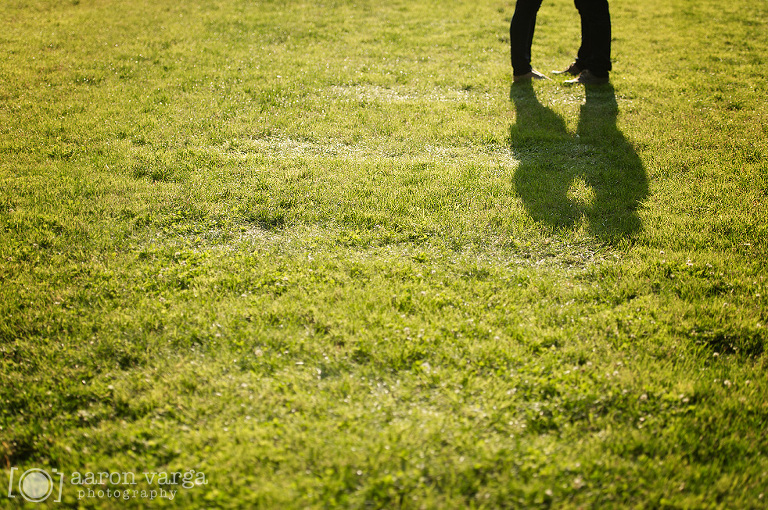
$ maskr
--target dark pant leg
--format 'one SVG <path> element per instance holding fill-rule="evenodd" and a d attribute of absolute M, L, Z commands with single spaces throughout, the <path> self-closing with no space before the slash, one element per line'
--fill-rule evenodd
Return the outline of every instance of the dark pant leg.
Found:
<path fill-rule="evenodd" d="M 518 76 L 532 71 L 531 62 L 531 50 L 536 20 L 537 13 L 543 0 L 517 0 L 515 11 L 511 21 L 510 29 L 511 61 L 513 68 L 513 73 Z"/>
<path fill-rule="evenodd" d="M 612 67 L 610 59 L 611 49 L 611 27 L 608 0 L 574 0 L 580 16 L 582 25 L 582 41 L 577 58 L 580 69 L 588 69 L 596 76 L 607 76 Z"/>
<path fill-rule="evenodd" d="M 576 62 L 577 66 L 581 69 L 585 69 L 588 68 L 591 52 L 589 32 L 587 28 L 588 23 L 584 17 L 584 11 L 581 7 L 585 0 L 574 0 L 575 6 L 579 14 L 581 30 L 581 43 L 577 53 Z"/>

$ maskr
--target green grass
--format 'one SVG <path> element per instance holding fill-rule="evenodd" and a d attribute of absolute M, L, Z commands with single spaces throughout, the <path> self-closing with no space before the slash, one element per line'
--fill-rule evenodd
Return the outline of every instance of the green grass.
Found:
<path fill-rule="evenodd" d="M 768 300 L 768 115 L 766 82 L 768 6 L 759 0 L 611 2 L 614 35 L 612 87 L 565 87 L 560 80 L 510 88 L 508 27 L 513 2 L 179 2 L 6 0 L 0 7 L 0 333 L 0 507 L 21 504 L 5 495 L 10 467 L 56 469 L 67 474 L 62 503 L 67 507 L 365 508 L 765 508 L 768 485 Z M 180 471 L 204 471 L 208 484 L 180 490 L 173 501 L 79 499 L 70 473 Z M 578 44 L 579 24 L 571 1 L 551 0 L 540 9 L 533 65 L 544 72 L 568 65 Z"/>

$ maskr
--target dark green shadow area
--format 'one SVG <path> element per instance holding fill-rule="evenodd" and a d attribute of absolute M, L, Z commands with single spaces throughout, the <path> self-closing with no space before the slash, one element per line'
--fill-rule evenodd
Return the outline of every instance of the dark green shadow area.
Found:
<path fill-rule="evenodd" d="M 510 143 L 514 157 L 520 162 L 514 176 L 516 190 L 528 212 L 534 220 L 551 226 L 556 229 L 578 228 L 584 218 L 588 231 L 603 242 L 614 243 L 633 236 L 643 227 L 636 210 L 648 194 L 647 176 L 641 160 L 616 125 L 618 107 L 613 87 L 609 85 L 586 87 L 586 99 L 580 110 L 580 115 L 576 135 L 569 133 L 562 118 L 539 102 L 531 84 L 512 84 L 510 95 L 517 112 L 517 122 L 510 126 Z"/>

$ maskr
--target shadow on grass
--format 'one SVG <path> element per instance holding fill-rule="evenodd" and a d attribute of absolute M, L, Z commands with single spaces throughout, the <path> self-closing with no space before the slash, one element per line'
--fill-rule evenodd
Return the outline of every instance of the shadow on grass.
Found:
<path fill-rule="evenodd" d="M 531 84 L 512 84 L 510 95 L 517 112 L 517 122 L 510 126 L 511 149 L 519 164 L 514 176 L 516 190 L 528 212 L 534 220 L 559 229 L 579 228 L 583 224 L 588 231 L 602 241 L 613 243 L 632 236 L 643 227 L 636 210 L 648 192 L 646 172 L 639 157 L 616 126 L 618 108 L 613 87 L 609 85 L 586 87 L 586 99 L 580 110 L 580 115 L 576 134 L 569 133 L 562 118 L 539 102 Z"/>

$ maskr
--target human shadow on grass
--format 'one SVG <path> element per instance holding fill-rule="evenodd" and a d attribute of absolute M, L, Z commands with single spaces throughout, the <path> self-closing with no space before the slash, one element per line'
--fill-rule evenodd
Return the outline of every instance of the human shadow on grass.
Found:
<path fill-rule="evenodd" d="M 560 229 L 578 228 L 582 223 L 590 233 L 602 241 L 612 243 L 631 237 L 642 228 L 637 209 L 648 194 L 647 176 L 640 158 L 616 125 L 618 110 L 614 89 L 611 85 L 585 86 L 586 100 L 582 105 L 576 134 L 569 133 L 562 118 L 539 102 L 530 83 L 516 83 L 511 86 L 510 95 L 517 113 L 516 123 L 510 126 L 510 141 L 513 155 L 520 163 L 513 176 L 516 190 L 530 216 L 536 221 Z"/>

